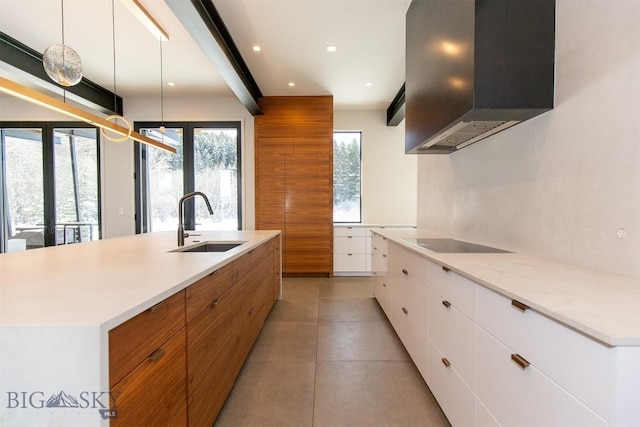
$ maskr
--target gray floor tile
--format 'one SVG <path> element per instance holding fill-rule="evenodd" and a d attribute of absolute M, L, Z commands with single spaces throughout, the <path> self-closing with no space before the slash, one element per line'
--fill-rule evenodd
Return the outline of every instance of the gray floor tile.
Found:
<path fill-rule="evenodd" d="M 319 321 L 385 321 L 386 318 L 377 301 L 373 298 L 321 298 L 319 305 Z"/>
<path fill-rule="evenodd" d="M 282 291 L 283 299 L 317 299 L 319 296 L 319 288 L 329 279 L 325 278 L 283 278 Z"/>
<path fill-rule="evenodd" d="M 321 285 L 319 289 L 319 294 L 320 298 L 368 298 L 372 297 L 370 277 L 334 277 Z"/>
<path fill-rule="evenodd" d="M 284 299 L 276 301 L 266 321 L 295 321 L 318 322 L 318 309 L 319 299 Z"/>
<path fill-rule="evenodd" d="M 249 356 L 248 360 L 253 361 L 316 361 L 316 356 L 317 332 L 318 324 L 313 322 L 285 322 L 267 321 L 264 326 Z"/>
<path fill-rule="evenodd" d="M 318 346 L 317 355 L 319 361 L 334 361 L 407 360 L 408 356 L 397 336 L 388 322 L 320 322 L 318 332 Z"/>
<path fill-rule="evenodd" d="M 312 426 L 315 370 L 315 362 L 266 362 L 248 361 L 244 366 L 228 399 L 214 426 L 223 427 L 246 427 L 250 426 L 259 427 L 275 426 L 282 427 L 297 427 Z"/>
<path fill-rule="evenodd" d="M 448 423 L 427 387 L 417 374 L 413 365 L 408 362 L 318 362 L 316 377 L 316 388 L 314 408 L 314 426 L 344 427 L 351 426 L 367 427 L 386 426 L 448 426 Z"/>

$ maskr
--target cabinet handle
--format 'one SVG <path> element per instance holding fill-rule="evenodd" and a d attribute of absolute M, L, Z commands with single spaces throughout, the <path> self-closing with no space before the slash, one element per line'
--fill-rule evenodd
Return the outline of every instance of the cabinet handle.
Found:
<path fill-rule="evenodd" d="M 450 272 L 450 268 L 446 267 L 447 266 L 442 266 L 442 270 L 446 272 Z"/>
<path fill-rule="evenodd" d="M 408 275 L 409 274 L 407 270 L 406 269 L 402 269 L 402 272 L 406 275 Z"/>
<path fill-rule="evenodd" d="M 353 255 L 350 253 L 346 255 L 351 256 Z"/>
<path fill-rule="evenodd" d="M 384 259 L 385 258 L 388 256 L 385 254 L 382 255 Z"/>
<path fill-rule="evenodd" d="M 408 314 L 408 310 L 404 307 L 402 307 L 402 311 L 406 314 Z"/>
<path fill-rule="evenodd" d="M 528 361 L 518 354 L 514 354 L 511 354 L 511 359 L 519 365 L 522 369 L 526 369 L 530 364 Z"/>
<path fill-rule="evenodd" d="M 447 358 L 442 358 L 441 360 L 444 365 L 448 368 L 451 365 Z"/>
<path fill-rule="evenodd" d="M 351 236 L 347 236 L 348 239 L 351 239 L 353 237 Z"/>
<path fill-rule="evenodd" d="M 217 299 L 210 304 L 210 308 L 215 308 L 218 304 L 219 306 L 220 301 L 221 300 Z"/>
<path fill-rule="evenodd" d="M 523 312 L 530 308 L 530 307 L 525 304 L 520 302 L 516 300 L 512 300 L 511 305 L 516 308 L 522 311 Z"/>
<path fill-rule="evenodd" d="M 375 250 L 379 249 L 377 247 L 373 247 L 374 251 Z"/>
<path fill-rule="evenodd" d="M 148 360 L 149 360 L 155 363 L 156 362 L 158 362 L 165 354 L 165 350 L 162 348 L 158 348 L 158 349 L 154 351 L 151 355 L 148 356 Z"/>
<path fill-rule="evenodd" d="M 165 301 L 161 301 L 148 309 L 149 311 L 149 312 L 153 313 L 153 312 L 157 311 L 164 302 Z"/>
<path fill-rule="evenodd" d="M 451 305 L 448 301 L 444 300 L 442 301 L 442 305 L 443 305 L 447 308 L 449 308 Z"/>
<path fill-rule="evenodd" d="M 387 284 L 385 283 L 382 284 L 383 287 L 387 287 Z"/>

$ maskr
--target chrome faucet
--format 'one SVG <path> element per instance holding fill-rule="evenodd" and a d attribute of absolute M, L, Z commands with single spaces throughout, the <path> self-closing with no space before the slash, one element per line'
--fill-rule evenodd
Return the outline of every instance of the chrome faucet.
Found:
<path fill-rule="evenodd" d="M 202 196 L 205 202 L 207 207 L 210 214 L 213 215 L 213 211 L 209 201 L 207 197 L 204 193 L 197 191 L 193 192 L 187 193 L 180 198 L 179 202 L 178 211 L 179 216 L 178 237 L 178 246 L 184 246 L 184 241 L 185 237 L 189 237 L 189 233 L 185 233 L 184 227 L 183 216 L 184 216 L 183 209 L 184 201 L 189 198 L 194 197 L 198 195 Z"/>

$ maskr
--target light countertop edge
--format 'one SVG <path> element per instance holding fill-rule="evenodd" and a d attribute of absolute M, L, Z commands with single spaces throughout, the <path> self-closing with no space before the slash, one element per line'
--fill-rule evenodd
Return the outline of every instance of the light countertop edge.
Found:
<path fill-rule="evenodd" d="M 394 230 L 385 228 L 372 230 L 402 247 L 420 255 L 510 299 L 516 299 L 542 314 L 609 346 L 640 346 L 640 280 L 593 269 L 555 262 L 517 253 L 461 254 L 434 253 L 408 242 L 403 238 L 445 238 L 449 237 L 419 230 Z"/>

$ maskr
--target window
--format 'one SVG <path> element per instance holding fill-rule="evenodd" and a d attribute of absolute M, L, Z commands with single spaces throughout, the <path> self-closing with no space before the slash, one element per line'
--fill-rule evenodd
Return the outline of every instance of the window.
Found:
<path fill-rule="evenodd" d="M 206 194 L 215 214 L 210 215 L 203 200 L 198 197 L 186 201 L 184 216 L 185 229 L 194 230 L 197 225 L 200 230 L 232 230 L 241 229 L 241 188 L 240 151 L 241 143 L 239 122 L 181 123 L 164 123 L 165 133 L 159 131 L 160 123 L 136 123 L 136 129 L 142 134 L 175 147 L 178 154 L 174 154 L 136 143 L 136 177 L 139 177 L 136 186 L 136 233 L 169 230 L 175 231 L 178 226 L 178 200 L 187 192 L 200 191 Z"/>
<path fill-rule="evenodd" d="M 83 123 L 34 123 L 0 123 L 0 214 L 2 221 L 0 228 L 0 252 L 11 252 L 61 244 L 75 243 L 100 239 L 100 226 L 99 147 L 97 129 Z"/>
<path fill-rule="evenodd" d="M 361 222 L 361 132 L 334 132 L 334 195 L 333 214 L 334 222 L 352 222 L 357 223 Z"/>

